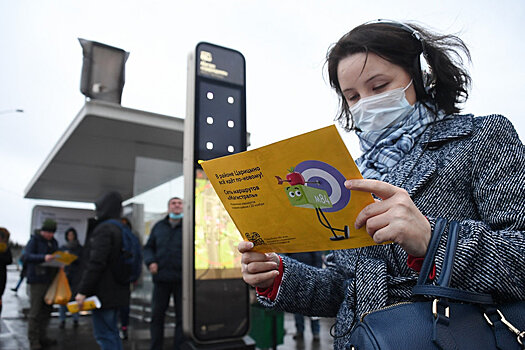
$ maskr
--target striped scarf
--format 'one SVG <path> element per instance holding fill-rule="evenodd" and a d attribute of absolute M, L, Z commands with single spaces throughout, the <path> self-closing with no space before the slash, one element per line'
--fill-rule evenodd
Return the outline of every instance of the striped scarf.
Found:
<path fill-rule="evenodd" d="M 362 174 L 365 179 L 372 179 L 383 180 L 386 176 L 391 168 L 397 164 L 413 147 L 416 143 L 421 135 L 432 122 L 441 120 L 445 118 L 445 114 L 440 111 L 437 117 L 418 101 L 414 106 L 414 110 L 404 119 L 397 123 L 385 129 L 378 131 L 356 131 L 363 154 L 356 162 Z"/>

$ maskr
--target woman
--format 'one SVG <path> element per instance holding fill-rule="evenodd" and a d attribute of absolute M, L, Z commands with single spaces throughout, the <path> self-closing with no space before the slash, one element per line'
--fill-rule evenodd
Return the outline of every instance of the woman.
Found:
<path fill-rule="evenodd" d="M 10 234 L 8 230 L 4 227 L 0 227 L 0 315 L 2 310 L 2 296 L 4 292 L 6 284 L 7 278 L 7 265 L 12 264 L 12 254 L 9 245 L 9 240 Z"/>
<path fill-rule="evenodd" d="M 58 249 L 78 256 L 76 257 L 80 257 L 82 253 L 82 247 L 79 243 L 76 228 L 71 227 L 66 230 L 65 236 L 66 243 Z M 75 295 L 80 278 L 80 260 L 78 258 L 69 265 L 65 267 L 65 272 L 73 295 Z M 59 310 L 60 328 L 65 329 L 66 313 L 67 309 L 66 305 L 60 305 Z M 74 329 L 78 327 L 79 313 L 72 313 Z"/>
<path fill-rule="evenodd" d="M 358 26 L 340 39 L 328 52 L 327 61 L 330 82 L 340 98 L 339 120 L 347 130 L 355 130 L 364 154 L 356 161 L 366 180 L 348 180 L 345 185 L 351 190 L 371 192 L 379 199 L 361 211 L 355 223 L 356 227 L 364 227 L 377 243 L 391 241 L 395 243 L 334 252 L 327 259 L 327 269 L 316 269 L 276 255 L 251 252 L 251 242 L 240 242 L 239 247 L 242 257 L 244 281 L 257 288 L 259 300 L 264 306 L 312 316 L 336 317 L 334 348 L 339 349 L 347 348 L 349 333 L 362 314 L 397 302 L 409 300 L 437 218 L 459 221 L 461 225 L 451 287 L 491 294 L 497 303 L 525 299 L 525 148 L 508 120 L 498 115 L 479 117 L 458 114 L 460 105 L 468 96 L 470 77 L 461 64 L 461 51 L 469 58 L 468 48 L 455 36 L 433 34 L 419 26 L 390 21 L 378 21 Z M 439 275 L 443 261 L 444 247 L 440 245 L 435 262 L 435 271 Z"/>

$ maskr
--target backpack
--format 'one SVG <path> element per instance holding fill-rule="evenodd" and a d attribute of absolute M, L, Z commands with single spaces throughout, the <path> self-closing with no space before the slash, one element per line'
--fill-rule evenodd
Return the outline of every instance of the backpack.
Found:
<path fill-rule="evenodd" d="M 128 227 L 119 221 L 114 219 L 110 219 L 105 222 L 114 224 L 120 228 L 122 235 L 122 248 L 117 262 L 114 267 L 113 272 L 115 280 L 121 284 L 127 284 L 136 282 L 142 273 L 142 252 L 139 240 L 131 231 Z"/>

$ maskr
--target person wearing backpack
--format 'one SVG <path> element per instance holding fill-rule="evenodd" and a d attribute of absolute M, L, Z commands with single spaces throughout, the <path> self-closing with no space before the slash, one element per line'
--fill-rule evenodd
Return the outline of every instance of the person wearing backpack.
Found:
<path fill-rule="evenodd" d="M 82 275 L 75 298 L 80 308 L 87 297 L 96 295 L 101 303 L 101 308 L 92 310 L 92 318 L 94 337 L 102 350 L 122 350 L 123 346 L 119 334 L 117 323 L 119 309 L 129 304 L 130 296 L 130 287 L 129 280 L 131 269 L 127 270 L 128 278 L 119 278 L 115 272 L 122 267 L 122 262 L 124 234 L 120 226 L 114 223 L 112 218 L 120 222 L 122 207 L 122 197 L 117 191 L 110 191 L 95 202 L 96 208 L 97 224 L 87 236 L 83 254 L 83 268 Z"/>
<path fill-rule="evenodd" d="M 130 277 L 131 291 L 135 287 L 141 274 L 142 270 L 142 248 L 139 240 L 136 235 L 133 231 L 132 226 L 130 220 L 126 217 L 121 217 L 121 223 L 136 237 L 133 240 L 134 246 L 132 249 L 135 255 L 132 264 L 132 272 Z M 122 340 L 128 340 L 129 313 L 130 314 L 130 304 L 124 306 L 119 309 L 120 329 L 120 336 Z"/>
<path fill-rule="evenodd" d="M 180 349 L 184 339 L 182 329 L 182 232 L 183 202 L 181 198 L 175 197 L 168 200 L 168 215 L 163 219 L 155 224 L 144 247 L 144 263 L 152 274 L 154 285 L 152 297 L 152 318 L 150 326 L 151 340 L 150 350 L 163 350 L 164 325 L 165 313 L 169 305 L 171 295 L 173 295 L 176 315 L 176 322 L 174 344 L 174 349 Z"/>

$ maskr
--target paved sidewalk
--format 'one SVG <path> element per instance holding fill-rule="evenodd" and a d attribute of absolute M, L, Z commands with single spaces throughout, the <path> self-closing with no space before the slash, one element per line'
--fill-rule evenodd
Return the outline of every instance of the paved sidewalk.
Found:
<path fill-rule="evenodd" d="M 3 296 L 3 308 L 0 321 L 0 350 L 20 350 L 29 349 L 29 343 L 27 337 L 27 320 L 26 315 L 29 304 L 25 280 L 16 294 L 9 289 L 14 287 L 19 277 L 19 272 L 14 264 L 8 267 L 8 279 L 6 289 Z M 52 338 L 56 338 L 59 344 L 48 349 L 78 350 L 99 349 L 98 345 L 93 336 L 91 318 L 89 314 L 80 316 L 79 326 L 74 329 L 72 319 L 67 318 L 65 329 L 59 329 L 58 312 L 53 312 L 51 320 L 48 329 L 48 335 Z M 150 337 L 148 323 L 131 317 L 129 329 L 129 340 L 123 341 L 124 349 L 131 349 L 136 350 L 149 349 Z M 166 329 L 166 350 L 172 343 L 172 339 L 168 336 L 173 334 L 173 324 L 167 324 Z"/>
<path fill-rule="evenodd" d="M 0 350 L 21 350 L 30 349 L 27 337 L 27 319 L 25 315 L 29 306 L 25 280 L 16 294 L 9 289 L 16 285 L 19 275 L 15 265 L 9 265 L 8 270 L 8 279 L 6 289 L 3 296 L 3 308 L 0 321 Z M 58 340 L 58 345 L 47 348 L 55 350 L 95 350 L 99 348 L 93 337 L 92 331 L 91 316 L 87 315 L 80 316 L 79 328 L 73 328 L 72 320 L 67 318 L 65 330 L 59 329 L 58 313 L 53 313 L 48 330 L 49 336 Z M 285 313 L 285 329 L 284 344 L 276 346 L 278 350 L 290 350 L 294 349 L 309 350 L 333 349 L 333 341 L 329 334 L 329 329 L 333 321 L 332 319 L 321 319 L 321 342 L 313 342 L 308 323 L 306 325 L 305 337 L 303 341 L 296 342 L 293 338 L 295 330 L 293 315 Z M 138 317 L 131 317 L 129 329 L 129 339 L 122 342 L 125 350 L 144 350 L 149 349 L 150 339 L 149 324 L 145 321 Z M 166 339 L 164 349 L 172 349 L 172 345 L 174 329 L 174 324 L 168 321 L 165 328 Z"/>

